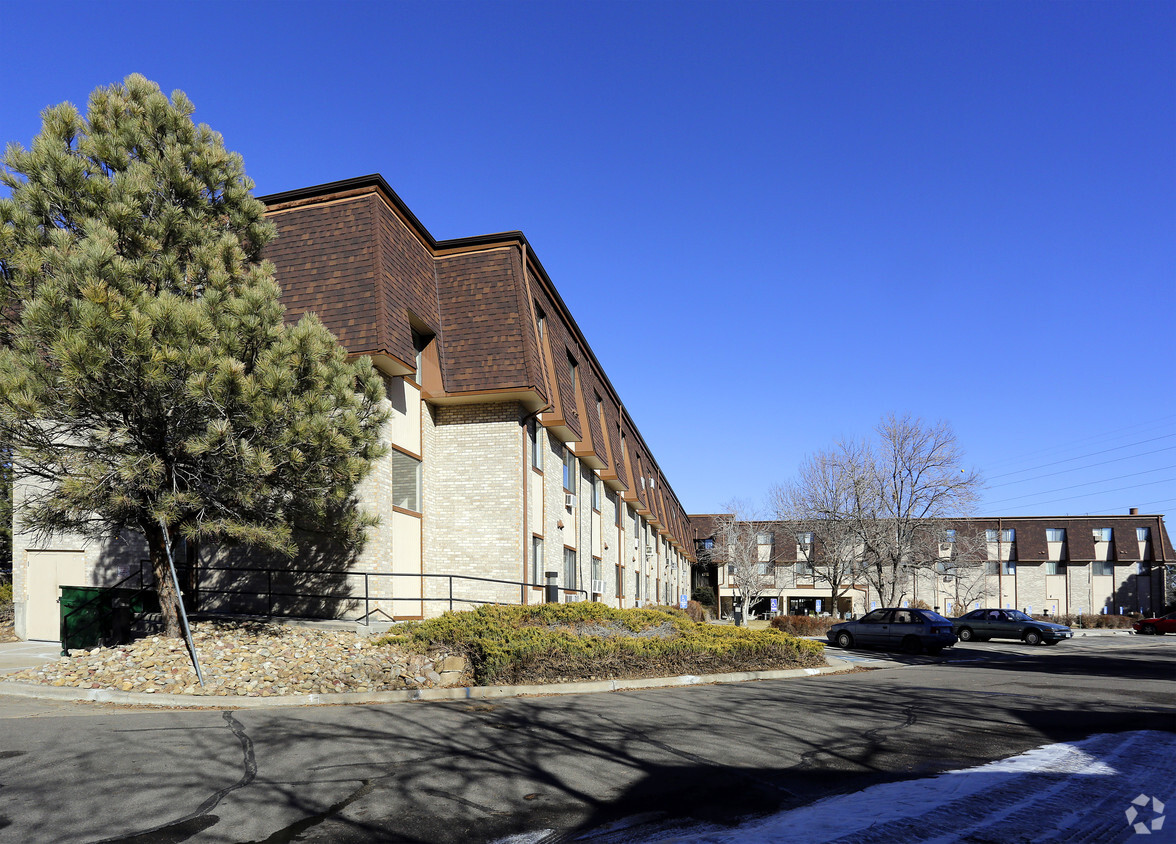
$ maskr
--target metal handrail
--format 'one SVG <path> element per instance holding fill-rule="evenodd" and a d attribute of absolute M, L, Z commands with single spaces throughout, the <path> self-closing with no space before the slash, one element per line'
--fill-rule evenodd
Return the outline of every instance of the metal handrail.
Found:
<path fill-rule="evenodd" d="M 390 572 L 358 572 L 346 569 L 306 569 L 284 568 L 278 569 L 248 566 L 197 566 L 196 572 L 264 573 L 266 577 L 265 596 L 267 617 L 274 617 L 274 597 L 346 601 L 363 601 L 365 611 L 357 620 L 367 624 L 376 612 L 384 612 L 378 605 L 389 601 L 395 606 L 396 601 L 426 603 L 444 601 L 451 611 L 456 603 L 484 605 L 507 603 L 500 600 L 489 600 L 462 596 L 454 593 L 454 580 L 497 584 L 520 587 L 520 604 L 527 588 L 543 588 L 542 584 L 520 581 L 455 574 Z M 363 577 L 363 594 L 308 592 L 284 589 L 275 593 L 273 583 L 275 574 L 282 576 L 295 575 L 342 576 L 352 578 Z M 447 588 L 445 597 L 432 597 L 424 594 L 413 596 L 372 596 L 372 578 L 398 578 L 445 579 Z M 200 595 L 254 595 L 261 598 L 261 590 L 240 589 L 213 589 L 196 587 Z M 560 591 L 589 597 L 587 590 L 561 587 Z M 192 566 L 177 566 L 178 571 L 191 572 Z"/>

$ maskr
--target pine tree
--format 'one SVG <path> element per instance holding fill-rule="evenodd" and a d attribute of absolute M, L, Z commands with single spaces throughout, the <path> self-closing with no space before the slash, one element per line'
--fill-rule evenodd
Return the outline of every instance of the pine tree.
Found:
<path fill-rule="evenodd" d="M 30 483 L 20 522 L 41 535 L 63 531 L 103 538 L 137 531 L 146 541 L 169 635 L 179 635 L 177 596 L 168 573 L 166 548 L 180 539 L 228 541 L 293 555 L 295 530 L 311 530 L 355 546 L 373 520 L 358 509 L 354 489 L 382 452 L 378 432 L 385 417 L 383 384 L 367 357 L 349 363 L 337 341 L 313 315 L 286 326 L 272 267 L 260 255 L 274 235 L 237 154 L 227 151 L 219 134 L 192 121 L 193 104 L 178 90 L 168 99 L 154 82 L 133 74 L 122 83 L 93 91 L 84 117 L 68 102 L 48 109 L 30 149 L 9 145 L 1 178 L 12 197 L 0 200 L 0 268 L 13 320 L 9 347 L 0 350 L 0 433 L 13 448 L 18 474 Z"/>

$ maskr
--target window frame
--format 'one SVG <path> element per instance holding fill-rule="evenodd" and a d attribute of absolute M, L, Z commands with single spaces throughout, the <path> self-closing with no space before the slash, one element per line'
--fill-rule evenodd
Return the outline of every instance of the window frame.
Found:
<path fill-rule="evenodd" d="M 543 537 L 538 535 L 532 534 L 531 565 L 533 581 L 533 585 L 541 586 L 545 583 L 544 560 L 544 546 Z"/>

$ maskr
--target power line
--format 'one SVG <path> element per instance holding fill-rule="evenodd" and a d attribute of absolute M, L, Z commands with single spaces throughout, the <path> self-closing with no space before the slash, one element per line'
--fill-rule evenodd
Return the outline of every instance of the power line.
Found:
<path fill-rule="evenodd" d="M 1176 415 L 1169 415 L 1158 419 L 1133 424 L 1088 436 L 1047 448 L 989 463 L 990 466 L 998 467 L 1023 462 L 1048 455 L 1073 449 L 1094 442 L 1113 438 L 1128 431 L 1153 428 L 1163 425 L 1167 427 L 1171 427 L 1170 423 L 1176 420 Z"/>
<path fill-rule="evenodd" d="M 1051 473 L 989 486 L 986 488 L 991 489 L 1038 480 L 1058 475 L 1123 461 L 1172 450 L 1176 450 L 1176 446 L 1170 446 L 1164 448 L 1138 454 L 1120 457 L 1083 466 L 1066 469 Z"/>
<path fill-rule="evenodd" d="M 994 479 L 1036 470 L 1091 457 L 1155 441 L 1176 437 L 1176 433 L 1170 433 L 1161 436 L 1099 451 L 1057 461 L 1054 461 L 1029 468 L 993 476 Z"/>
<path fill-rule="evenodd" d="M 1176 468 L 1176 464 L 1171 466 L 1159 467 L 1138 472 L 1071 485 L 1062 488 L 1040 491 L 998 500 L 994 502 L 986 502 L 989 506 L 1015 500 L 1072 489 L 1133 477 L 1158 471 L 1163 471 Z M 1164 480 L 1176 481 L 1176 477 Z M 1154 483 L 1165 482 L 1161 480 Z"/>
<path fill-rule="evenodd" d="M 1104 490 L 1093 495 L 1100 495 L 1106 493 L 1110 493 L 1137 489 L 1141 487 L 1176 481 L 1176 478 L 1170 478 L 1109 490 Z M 1070 500 L 1087 497 L 1092 493 L 1083 493 L 1083 494 L 1044 501 L 1036 502 L 1031 504 L 1015 505 L 1015 509 L 1021 509 Z"/>

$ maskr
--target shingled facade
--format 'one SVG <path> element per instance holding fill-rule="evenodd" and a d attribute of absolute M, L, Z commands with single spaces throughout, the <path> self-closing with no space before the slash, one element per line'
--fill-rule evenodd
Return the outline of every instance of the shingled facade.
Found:
<path fill-rule="evenodd" d="M 905 582 L 900 585 L 901 602 L 921 601 L 947 615 L 963 614 L 965 609 L 996 606 L 1055 616 L 1108 613 L 1162 613 L 1171 597 L 1166 594 L 1166 577 L 1176 573 L 1176 555 L 1162 515 L 1142 515 L 1134 511 L 1127 515 L 1093 516 L 997 517 L 952 520 L 934 559 L 908 569 Z M 865 582 L 848 583 L 838 606 L 832 607 L 830 586 L 812 573 L 814 561 L 820 569 L 820 543 L 805 544 L 807 537 L 785 521 L 756 523 L 766 594 L 751 611 L 767 613 L 775 597 L 779 613 L 861 614 L 878 605 L 878 597 Z M 715 543 L 714 515 L 693 515 L 691 522 L 699 555 L 715 564 L 699 568 L 699 579 L 714 588 L 728 615 L 738 602 L 734 582 Z M 974 538 L 968 560 L 959 553 L 965 538 Z"/>
<path fill-rule="evenodd" d="M 620 607 L 676 601 L 687 589 L 693 548 L 687 516 L 550 278 L 521 231 L 437 242 L 379 175 L 375 175 L 263 197 L 280 235 L 266 255 L 274 263 L 290 320 L 315 311 L 352 355 L 369 355 L 385 377 L 392 413 L 387 438 L 393 453 L 368 483 L 365 505 L 381 517 L 381 526 L 355 567 L 373 574 L 396 573 L 380 582 L 395 600 L 378 605 L 381 612 L 400 618 L 431 615 L 447 607 L 450 590 L 458 599 L 523 603 L 541 600 L 545 572 L 555 571 L 565 599 L 594 598 Z"/>

